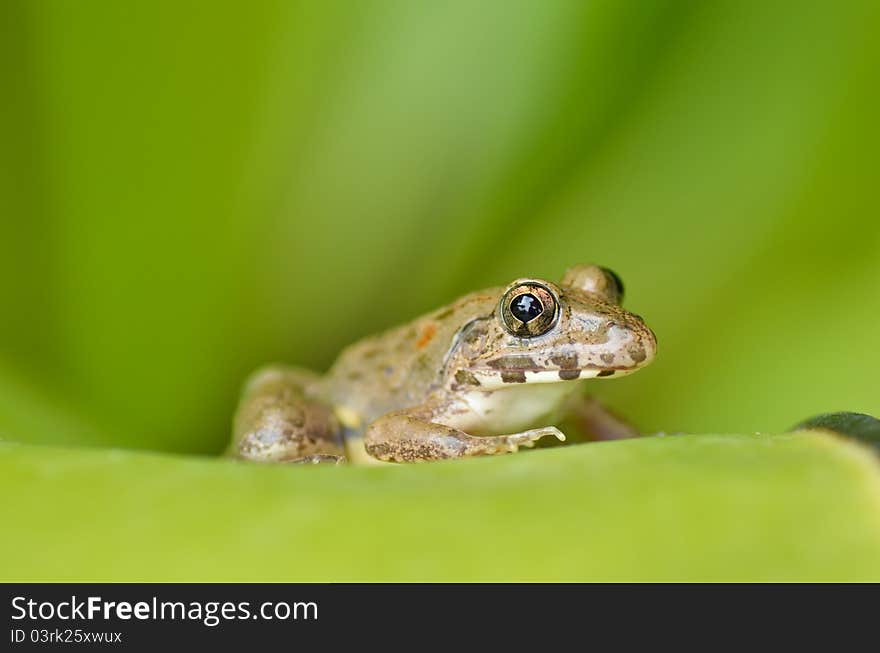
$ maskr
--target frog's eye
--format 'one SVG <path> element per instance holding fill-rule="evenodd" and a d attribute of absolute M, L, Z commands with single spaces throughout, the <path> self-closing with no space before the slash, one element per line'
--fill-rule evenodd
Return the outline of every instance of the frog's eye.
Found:
<path fill-rule="evenodd" d="M 553 292 L 548 288 L 540 284 L 531 282 L 526 282 L 517 285 L 508 290 L 502 298 L 500 305 L 501 318 L 506 330 L 513 335 L 521 337 L 532 337 L 541 335 L 548 332 L 557 322 L 559 313 L 558 302 Z"/>
<path fill-rule="evenodd" d="M 562 280 L 562 287 L 568 286 L 586 292 L 598 295 L 610 303 L 621 304 L 623 299 L 624 289 L 623 283 L 619 276 L 610 269 L 594 265 L 578 265 L 567 270 Z"/>
<path fill-rule="evenodd" d="M 622 279 L 613 271 L 607 268 L 602 267 L 601 269 L 611 283 L 610 284 L 616 291 L 616 303 L 622 303 L 624 296 L 624 285 Z"/>

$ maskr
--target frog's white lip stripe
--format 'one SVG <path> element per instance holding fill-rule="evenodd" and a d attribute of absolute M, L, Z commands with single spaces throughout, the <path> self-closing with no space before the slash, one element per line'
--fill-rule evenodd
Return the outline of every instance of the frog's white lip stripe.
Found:
<path fill-rule="evenodd" d="M 559 371 L 555 370 L 542 370 L 544 371 L 526 372 L 526 380 L 530 383 L 541 383 L 558 382 L 561 380 Z M 584 370 L 572 370 L 572 372 L 576 371 L 580 371 L 579 379 L 583 379 L 594 378 L 600 370 L 596 369 L 588 369 Z"/>
<path fill-rule="evenodd" d="M 595 367 L 567 370 L 542 370 L 524 371 L 525 383 L 557 383 L 564 380 L 579 380 L 596 378 L 600 376 L 610 378 L 626 375 L 636 370 L 636 367 L 616 369 L 612 368 L 606 369 Z M 500 381 L 502 372 L 498 370 L 480 369 L 473 372 L 476 378 L 485 385 L 495 385 Z M 579 376 L 569 379 L 561 378 L 560 372 L 579 372 Z M 614 374 L 602 374 L 602 372 L 611 372 Z M 517 372 L 515 369 L 508 372 Z"/>

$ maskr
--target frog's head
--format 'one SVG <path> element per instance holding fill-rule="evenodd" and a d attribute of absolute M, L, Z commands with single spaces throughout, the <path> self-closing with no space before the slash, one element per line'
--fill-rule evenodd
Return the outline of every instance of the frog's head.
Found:
<path fill-rule="evenodd" d="M 559 285 L 536 279 L 517 279 L 502 291 L 493 314 L 467 324 L 459 334 L 455 375 L 465 384 L 479 385 L 483 391 L 521 383 L 542 383 L 594 378 L 611 378 L 628 374 L 651 363 L 656 353 L 656 338 L 641 317 L 622 309 L 623 284 L 612 271 L 593 265 L 579 265 L 568 270 Z"/>

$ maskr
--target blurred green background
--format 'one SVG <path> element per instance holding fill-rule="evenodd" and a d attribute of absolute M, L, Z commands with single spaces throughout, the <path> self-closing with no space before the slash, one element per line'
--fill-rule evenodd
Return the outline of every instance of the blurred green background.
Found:
<path fill-rule="evenodd" d="M 627 283 L 627 306 L 646 317 L 659 337 L 660 354 L 653 366 L 626 380 L 594 384 L 594 391 L 647 431 L 726 432 L 780 431 L 814 413 L 840 409 L 880 414 L 878 324 L 880 317 L 880 215 L 878 211 L 880 4 L 874 2 L 589 2 L 552 0 L 426 3 L 408 0 L 335 3 L 4 0 L 0 13 L 0 439 L 36 443 L 83 444 L 209 453 L 223 448 L 243 375 L 267 360 L 282 360 L 322 369 L 351 340 L 415 316 L 470 290 L 527 275 L 557 277 L 573 262 L 595 262 L 614 268 Z"/>

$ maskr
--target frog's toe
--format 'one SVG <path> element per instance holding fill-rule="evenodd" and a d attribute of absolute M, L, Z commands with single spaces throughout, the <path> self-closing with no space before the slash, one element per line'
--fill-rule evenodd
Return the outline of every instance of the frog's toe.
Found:
<path fill-rule="evenodd" d="M 566 436 L 562 431 L 555 427 L 548 427 L 550 435 L 554 435 L 560 442 L 564 442 L 566 440 Z"/>
<path fill-rule="evenodd" d="M 518 446 L 530 447 L 534 447 L 536 442 L 547 436 L 554 436 L 560 441 L 565 441 L 565 435 L 556 427 L 550 426 L 530 430 L 508 436 L 507 439 L 508 445 L 512 447 L 511 451 L 517 451 Z"/>

